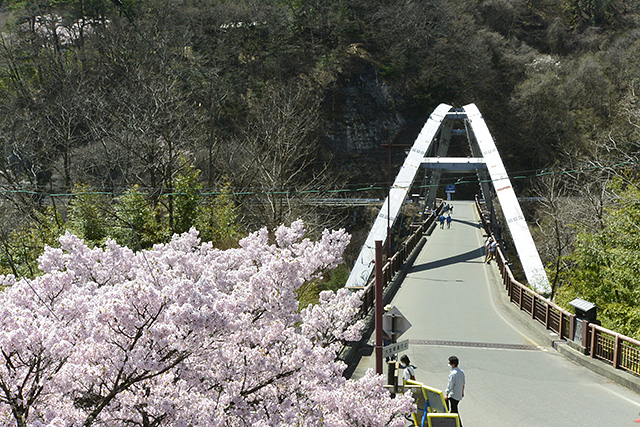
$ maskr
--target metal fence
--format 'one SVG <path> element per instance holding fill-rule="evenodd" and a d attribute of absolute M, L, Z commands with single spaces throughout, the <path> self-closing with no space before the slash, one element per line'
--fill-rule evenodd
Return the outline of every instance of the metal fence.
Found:
<path fill-rule="evenodd" d="M 388 286 L 396 275 L 402 268 L 404 264 L 418 244 L 423 236 L 434 223 L 439 214 L 442 209 L 442 204 L 439 203 L 438 209 L 426 218 L 405 241 L 394 255 L 386 261 L 382 269 L 383 277 L 383 292 L 386 292 Z M 364 316 L 374 307 L 375 301 L 375 280 L 370 280 L 364 290 L 362 298 L 363 302 L 361 309 L 361 315 Z"/>
<path fill-rule="evenodd" d="M 583 345 L 590 356 L 610 363 L 614 368 L 623 370 L 640 375 L 640 341 L 628 337 L 602 327 L 593 323 L 588 323 L 581 319 L 577 319 L 575 315 L 560 307 L 548 299 L 538 294 L 515 279 L 504 254 L 498 245 L 495 257 L 510 301 L 518 306 L 520 310 L 530 314 L 532 318 L 544 325 L 546 329 L 555 332 L 561 340 L 575 340 L 576 322 L 584 322 L 583 325 L 587 327 L 586 340 L 583 340 Z M 475 203 L 484 228 L 487 233 L 492 234 L 487 217 L 483 212 L 479 201 L 476 196 Z"/>
<path fill-rule="evenodd" d="M 612 364 L 613 368 L 620 369 L 640 375 L 640 341 L 631 338 L 620 334 L 595 324 L 589 324 L 588 335 L 589 353 L 592 358 L 600 359 Z"/>

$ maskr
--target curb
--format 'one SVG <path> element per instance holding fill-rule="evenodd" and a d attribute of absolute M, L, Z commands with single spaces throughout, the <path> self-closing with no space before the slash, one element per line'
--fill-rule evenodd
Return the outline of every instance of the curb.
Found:
<path fill-rule="evenodd" d="M 640 394 L 640 377 L 619 369 L 615 369 L 609 364 L 598 359 L 591 358 L 573 347 L 574 343 L 559 339 L 557 334 L 548 330 L 540 323 L 532 319 L 530 315 L 520 310 L 514 304 L 510 302 L 505 289 L 500 286 L 500 274 L 495 263 L 491 269 L 491 274 L 495 276 L 493 282 L 493 292 L 495 292 L 496 302 L 500 305 L 506 308 L 506 312 L 531 332 L 541 345 L 552 347 L 560 354 L 578 364 L 636 393 Z"/>
<path fill-rule="evenodd" d="M 343 375 L 348 379 L 352 375 L 356 368 L 359 361 L 358 354 L 363 350 L 372 350 L 367 342 L 373 332 L 375 324 L 375 312 L 372 310 L 364 319 L 365 326 L 362 332 L 362 338 L 359 342 L 349 343 L 345 345 L 339 354 L 338 358 L 347 364 L 348 366 Z M 412 267 L 415 260 L 427 241 L 427 237 L 431 234 L 435 227 L 435 223 L 425 232 L 401 268 L 391 281 L 384 291 L 383 298 L 383 305 L 388 304 L 393 298 L 400 286 L 407 273 L 408 269 Z"/>

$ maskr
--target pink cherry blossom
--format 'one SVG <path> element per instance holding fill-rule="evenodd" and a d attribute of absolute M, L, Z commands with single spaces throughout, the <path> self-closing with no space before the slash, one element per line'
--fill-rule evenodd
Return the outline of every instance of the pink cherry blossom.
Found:
<path fill-rule="evenodd" d="M 300 309 L 295 292 L 306 282 L 319 279 L 323 271 L 337 266 L 350 237 L 343 231 L 324 232 L 318 242 L 305 238 L 304 224 L 298 220 L 289 227 L 279 227 L 272 236 L 265 228 L 241 240 L 239 248 L 222 251 L 200 241 L 195 228 L 145 252 L 135 252 L 108 240 L 102 248 L 91 248 L 71 233 L 60 236 L 60 248 L 47 248 L 39 261 L 42 274 L 33 280 L 0 277 L 6 291 L 0 293 L 0 424 L 23 426 L 289 426 L 400 426 L 413 404 L 409 395 L 392 399 L 382 386 L 383 378 L 370 373 L 360 380 L 346 380 L 342 375 L 346 366 L 336 358 L 343 341 L 359 339 L 361 324 L 356 319 L 361 295 L 345 290 L 321 293 L 319 303 Z"/>

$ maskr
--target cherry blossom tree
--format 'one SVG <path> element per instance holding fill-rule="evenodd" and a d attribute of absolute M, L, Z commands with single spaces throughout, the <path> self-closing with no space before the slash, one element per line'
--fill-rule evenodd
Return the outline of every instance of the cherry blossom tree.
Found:
<path fill-rule="evenodd" d="M 48 248 L 38 261 L 42 274 L 33 280 L 2 277 L 5 292 L 0 292 L 0 424 L 21 426 L 329 426 L 404 426 L 403 415 L 413 410 L 413 400 L 407 395 L 392 399 L 382 386 L 384 379 L 371 373 L 359 380 L 347 380 L 341 375 L 346 366 L 335 358 L 342 341 L 359 339 L 360 324 L 354 320 L 361 297 L 346 290 L 322 293 L 318 304 L 299 310 L 295 291 L 308 280 L 317 279 L 322 271 L 337 266 L 350 237 L 343 231 L 325 232 L 316 243 L 304 237 L 304 226 L 300 220 L 287 227 L 281 226 L 271 236 L 265 228 L 241 240 L 239 248 L 222 251 L 200 241 L 196 229 L 175 237 L 169 242 L 138 253 L 108 240 L 103 248 L 91 248 L 72 233 L 60 237 L 60 248 Z"/>

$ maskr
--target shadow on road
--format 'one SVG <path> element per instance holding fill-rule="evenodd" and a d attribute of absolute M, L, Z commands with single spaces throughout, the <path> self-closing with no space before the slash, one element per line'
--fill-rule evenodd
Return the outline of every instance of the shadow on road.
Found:
<path fill-rule="evenodd" d="M 482 225 L 476 222 L 471 222 L 452 218 L 452 222 L 455 223 L 459 223 L 471 226 L 478 229 L 482 228 Z"/>
<path fill-rule="evenodd" d="M 423 264 L 414 265 L 408 272 L 415 272 L 424 271 L 453 264 L 464 262 L 484 256 L 483 255 L 483 248 L 478 248 L 467 252 L 450 257 L 430 262 Z"/>

